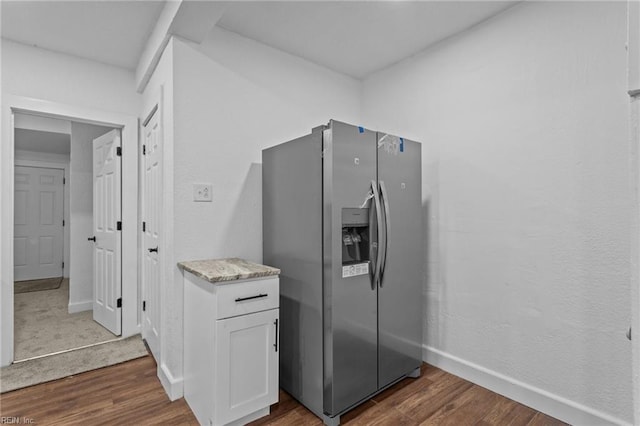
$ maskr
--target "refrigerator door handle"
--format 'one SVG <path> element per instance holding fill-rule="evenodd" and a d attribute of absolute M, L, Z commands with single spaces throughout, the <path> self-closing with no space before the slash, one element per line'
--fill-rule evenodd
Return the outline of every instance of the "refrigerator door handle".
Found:
<path fill-rule="evenodd" d="M 371 284 L 372 290 L 375 290 L 379 278 L 381 257 L 382 254 L 380 237 L 381 235 L 380 228 L 382 225 L 382 212 L 377 183 L 373 179 L 371 182 L 371 188 L 373 195 L 376 220 L 375 240 L 373 233 L 373 227 L 370 227 L 370 240 L 372 243 L 371 248 L 372 246 L 371 252 L 375 247 L 375 263 L 372 268 Z M 369 256 L 373 260 L 374 256 Z"/>
<path fill-rule="evenodd" d="M 384 233 L 384 237 L 383 239 L 384 243 L 382 248 L 379 249 L 382 251 L 381 261 L 380 264 L 379 281 L 381 289 L 383 286 L 383 279 L 386 266 L 388 246 L 388 238 L 389 216 L 389 206 L 388 193 L 386 189 L 384 181 L 380 181 L 380 190 L 381 188 L 380 197 L 382 199 L 383 211 Z"/>

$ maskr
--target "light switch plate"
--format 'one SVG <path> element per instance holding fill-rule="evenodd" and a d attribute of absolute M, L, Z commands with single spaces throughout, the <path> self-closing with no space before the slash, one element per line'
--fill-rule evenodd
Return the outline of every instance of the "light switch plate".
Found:
<path fill-rule="evenodd" d="M 193 183 L 193 200 L 197 202 L 212 202 L 212 184 L 203 184 Z"/>

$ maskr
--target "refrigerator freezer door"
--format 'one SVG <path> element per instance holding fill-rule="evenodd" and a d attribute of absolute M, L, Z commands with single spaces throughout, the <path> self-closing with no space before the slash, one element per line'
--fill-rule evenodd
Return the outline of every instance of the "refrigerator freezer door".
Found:
<path fill-rule="evenodd" d="M 371 207 L 371 199 L 367 200 L 372 180 L 376 179 L 376 132 L 333 121 L 323 135 L 323 223 L 324 243 L 323 247 L 324 269 L 323 295 L 324 301 L 324 413 L 331 418 L 378 390 L 377 373 L 377 289 L 371 286 L 370 264 L 352 265 L 343 265 L 342 245 L 351 242 L 343 240 L 342 230 L 343 208 Z"/>
<path fill-rule="evenodd" d="M 379 386 L 383 387 L 418 368 L 421 362 L 422 322 L 422 267 L 424 263 L 422 245 L 421 164 L 421 145 L 415 142 L 378 132 L 378 179 L 383 189 L 382 196 L 387 207 L 385 212 L 387 241 L 378 295 L 379 365 Z"/>

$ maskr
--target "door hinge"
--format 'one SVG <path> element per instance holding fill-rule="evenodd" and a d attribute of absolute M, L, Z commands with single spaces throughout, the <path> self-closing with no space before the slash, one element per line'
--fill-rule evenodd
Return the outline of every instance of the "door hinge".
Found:
<path fill-rule="evenodd" d="M 122 222 L 120 221 L 118 221 L 116 225 L 117 230 L 120 231 L 122 230 Z"/>
<path fill-rule="evenodd" d="M 116 150 L 116 155 L 118 156 L 122 156 L 122 149 L 121 147 L 117 147 Z"/>
<path fill-rule="evenodd" d="M 64 228 L 65 224 L 65 220 L 62 221 L 62 225 Z"/>
<path fill-rule="evenodd" d="M 142 149 L 143 156 L 144 155 L 146 155 L 146 145 L 143 144 Z"/>
<path fill-rule="evenodd" d="M 142 223 L 142 231 L 145 232 L 146 230 L 146 223 L 144 220 Z"/>
<path fill-rule="evenodd" d="M 146 301 L 143 301 L 142 308 L 143 311 L 146 311 Z"/>
<path fill-rule="evenodd" d="M 66 178 L 63 177 L 63 185 L 66 184 Z"/>
<path fill-rule="evenodd" d="M 65 265 L 63 261 L 62 263 L 62 269 L 64 269 L 64 265 Z"/>
<path fill-rule="evenodd" d="M 117 308 L 121 308 L 122 306 L 122 298 L 118 298 L 117 301 Z"/>

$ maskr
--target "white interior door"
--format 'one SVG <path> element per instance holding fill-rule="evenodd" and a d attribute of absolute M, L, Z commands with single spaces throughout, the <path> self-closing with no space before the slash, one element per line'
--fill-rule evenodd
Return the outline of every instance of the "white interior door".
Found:
<path fill-rule="evenodd" d="M 121 222 L 121 158 L 118 154 L 121 144 L 120 130 L 115 129 L 109 132 L 93 141 L 93 226 L 95 239 L 93 253 L 94 272 L 93 319 L 116 335 L 121 335 L 121 233 L 118 226 Z"/>
<path fill-rule="evenodd" d="M 63 276 L 63 185 L 64 171 L 60 169 L 15 166 L 14 218 L 14 281 L 20 281 Z"/>
<path fill-rule="evenodd" d="M 143 128 L 143 168 L 144 172 L 143 183 L 143 228 L 144 232 L 143 241 L 143 256 L 142 289 L 143 297 L 142 328 L 143 336 L 155 358 L 159 360 L 160 304 L 160 283 L 161 257 L 158 253 L 162 250 L 161 243 L 162 183 L 161 185 L 162 137 L 159 117 L 161 113 L 156 109 L 144 123 Z"/>

